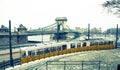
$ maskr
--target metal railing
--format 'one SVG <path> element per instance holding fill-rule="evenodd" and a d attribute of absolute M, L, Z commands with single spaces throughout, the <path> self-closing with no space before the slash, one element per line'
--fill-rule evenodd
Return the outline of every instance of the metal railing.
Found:
<path fill-rule="evenodd" d="M 11 67 L 10 62 L 10 60 L 6 61 L 0 62 L 0 70 L 5 70 L 7 68 Z M 13 59 L 14 66 L 21 65 L 21 61 L 20 58 L 16 58 L 18 59 Z"/>
<path fill-rule="evenodd" d="M 95 70 L 100 70 L 100 65 L 101 61 L 47 61 L 46 64 L 46 70 L 88 70 L 86 69 L 90 70 L 97 69 Z"/>

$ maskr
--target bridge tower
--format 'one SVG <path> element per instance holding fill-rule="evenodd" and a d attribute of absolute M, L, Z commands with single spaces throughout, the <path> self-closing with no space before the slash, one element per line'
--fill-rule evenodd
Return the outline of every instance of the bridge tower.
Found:
<path fill-rule="evenodd" d="M 66 26 L 67 18 L 65 17 L 57 17 L 55 20 L 57 24 L 57 33 L 55 34 L 54 35 L 53 39 L 57 40 L 57 42 L 60 40 L 66 40 L 67 38 L 66 33 L 67 35 L 66 30 L 67 32 L 67 24 Z M 61 27 L 62 25 L 62 29 Z"/>
<path fill-rule="evenodd" d="M 64 33 L 67 29 L 66 22 L 67 24 L 67 18 L 65 17 L 57 17 L 55 20 L 58 26 L 59 29 L 61 25 L 62 26 L 62 30 Z"/>

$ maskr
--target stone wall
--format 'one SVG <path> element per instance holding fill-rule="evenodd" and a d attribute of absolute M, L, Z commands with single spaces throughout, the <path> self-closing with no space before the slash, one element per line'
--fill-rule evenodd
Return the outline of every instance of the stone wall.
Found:
<path fill-rule="evenodd" d="M 17 33 L 12 33 L 12 38 L 11 39 L 12 45 L 21 44 L 27 43 L 28 41 L 27 35 L 23 34 L 22 35 Z M 1 34 L 0 32 L 0 44 L 1 46 L 5 45 L 9 45 L 9 34 L 7 33 L 2 34 L 4 33 Z"/>
<path fill-rule="evenodd" d="M 26 35 L 18 35 L 17 38 L 17 43 L 21 44 L 29 42 L 28 41 L 28 39 Z"/>

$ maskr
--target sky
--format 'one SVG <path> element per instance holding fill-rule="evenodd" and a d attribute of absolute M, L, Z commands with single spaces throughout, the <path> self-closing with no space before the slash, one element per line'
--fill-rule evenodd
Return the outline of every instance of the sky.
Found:
<path fill-rule="evenodd" d="M 21 24 L 22 24 L 28 28 L 28 29 L 32 28 L 33 29 L 41 28 L 52 24 L 55 23 L 55 18 L 58 17 L 67 17 L 68 21 L 67 20 L 67 25 L 72 29 L 76 28 L 74 27 L 87 28 L 88 22 L 92 28 L 96 27 L 97 28 L 101 27 L 104 31 L 105 30 L 108 28 L 113 28 L 117 26 L 115 25 L 120 23 L 120 18 L 117 18 L 116 16 L 109 13 L 108 13 L 106 9 L 101 6 L 101 4 L 105 2 L 106 0 L 72 0 L 0 0 L 0 25 L 6 25 L 4 26 L 8 27 L 9 21 L 10 19 L 12 23 L 12 28 L 17 27 Z"/>

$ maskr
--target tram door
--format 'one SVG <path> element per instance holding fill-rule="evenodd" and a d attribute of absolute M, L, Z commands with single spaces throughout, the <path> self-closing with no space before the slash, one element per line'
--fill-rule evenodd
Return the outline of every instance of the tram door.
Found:
<path fill-rule="evenodd" d="M 62 45 L 62 54 L 67 54 L 67 45 Z"/>

